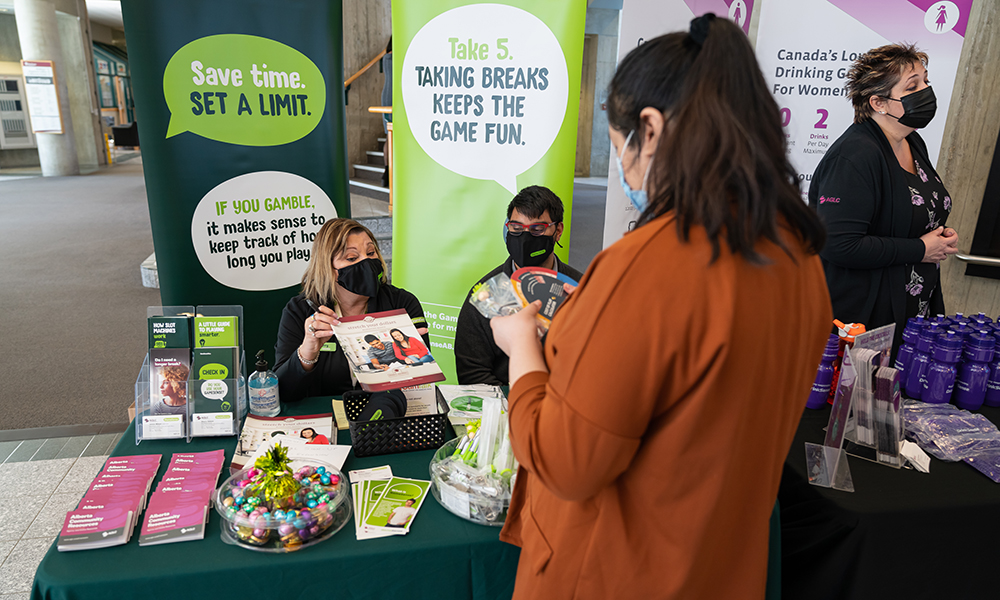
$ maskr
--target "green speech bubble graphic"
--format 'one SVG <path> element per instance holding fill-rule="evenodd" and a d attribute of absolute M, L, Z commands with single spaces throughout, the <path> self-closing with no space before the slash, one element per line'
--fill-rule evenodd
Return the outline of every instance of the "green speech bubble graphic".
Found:
<path fill-rule="evenodd" d="M 171 115 L 166 138 L 188 131 L 214 141 L 250 146 L 273 146 L 293 142 L 307 135 L 317 126 L 325 111 L 326 85 L 322 73 L 308 57 L 287 45 L 262 37 L 239 34 L 220 34 L 197 39 L 180 48 L 171 58 L 164 71 L 163 86 L 165 99 Z"/>
<path fill-rule="evenodd" d="M 200 379 L 212 380 L 217 379 L 225 379 L 229 377 L 228 369 L 223 365 L 219 363 L 210 363 L 203 366 L 199 372 L 198 377 Z"/>

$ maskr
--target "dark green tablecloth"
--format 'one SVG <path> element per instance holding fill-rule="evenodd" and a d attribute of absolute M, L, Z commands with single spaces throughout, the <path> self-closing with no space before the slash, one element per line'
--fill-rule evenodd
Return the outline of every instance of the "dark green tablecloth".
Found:
<path fill-rule="evenodd" d="M 465 598 L 484 599 L 512 597 L 519 548 L 498 541 L 499 528 L 481 526 L 457 518 L 429 497 L 415 519 L 407 536 L 357 541 L 352 520 L 332 538 L 316 546 L 285 554 L 260 553 L 226 544 L 220 538 L 220 516 L 212 511 L 204 540 L 144 547 L 138 547 L 138 525 L 129 544 L 109 548 L 60 553 L 53 544 L 36 572 L 31 598 L 76 600 L 118 598 L 213 600 L 229 597 L 265 598 L 395 598 L 407 600 Z M 112 454 L 116 455 L 163 454 L 158 479 L 162 476 L 172 453 L 225 449 L 228 464 L 236 444 L 236 437 L 198 438 L 187 444 L 184 440 L 145 441 L 136 446 L 133 422 Z M 433 450 L 362 458 L 349 455 L 343 471 L 389 464 L 395 475 L 426 480 Z M 299 415 L 330 411 L 330 399 L 311 399 L 286 407 L 282 414 Z M 343 430 L 337 439 L 343 444 L 350 444 L 349 434 Z"/>

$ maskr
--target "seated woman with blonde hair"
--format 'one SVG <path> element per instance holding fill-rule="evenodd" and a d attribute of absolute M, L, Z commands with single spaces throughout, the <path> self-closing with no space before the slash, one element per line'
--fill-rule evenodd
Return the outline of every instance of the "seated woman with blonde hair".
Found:
<path fill-rule="evenodd" d="M 429 345 L 426 320 L 420 303 L 413 294 L 386 282 L 387 267 L 372 232 L 354 220 L 341 218 L 326 221 L 315 237 L 309 265 L 302 279 L 302 292 L 288 302 L 282 313 L 275 350 L 275 372 L 278 377 L 280 397 L 284 401 L 295 401 L 309 396 L 338 395 L 355 387 L 346 355 L 334 337 L 333 328 L 345 317 L 404 308 L 426 344 Z"/>

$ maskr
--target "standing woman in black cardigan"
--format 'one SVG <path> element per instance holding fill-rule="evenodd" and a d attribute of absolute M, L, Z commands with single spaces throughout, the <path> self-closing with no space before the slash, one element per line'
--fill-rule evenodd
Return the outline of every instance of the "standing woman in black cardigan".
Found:
<path fill-rule="evenodd" d="M 927 55 L 911 45 L 890 45 L 873 49 L 858 58 L 847 75 L 847 92 L 855 111 L 854 123 L 830 148 L 814 172 L 809 191 L 809 204 L 815 208 L 828 229 L 827 242 L 821 253 L 835 316 L 844 322 L 863 322 L 869 330 L 895 322 L 897 347 L 907 319 L 917 315 L 930 316 L 945 312 L 940 283 L 940 262 L 957 252 L 958 233 L 945 226 L 953 202 L 929 159 L 926 145 L 916 130 L 925 127 L 936 114 L 936 98 L 927 78 Z"/>

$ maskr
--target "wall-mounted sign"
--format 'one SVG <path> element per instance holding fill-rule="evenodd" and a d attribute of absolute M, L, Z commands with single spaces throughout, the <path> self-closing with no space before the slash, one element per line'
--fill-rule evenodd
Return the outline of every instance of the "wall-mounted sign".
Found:
<path fill-rule="evenodd" d="M 25 82 L 25 95 L 30 111 L 30 119 L 32 131 L 36 133 L 63 133 L 54 65 L 53 61 L 35 61 L 21 60 L 22 72 Z"/>
<path fill-rule="evenodd" d="M 98 73 L 103 74 L 112 74 L 110 68 L 110 64 L 107 60 L 97 59 L 97 67 Z"/>

